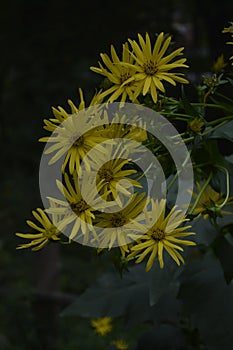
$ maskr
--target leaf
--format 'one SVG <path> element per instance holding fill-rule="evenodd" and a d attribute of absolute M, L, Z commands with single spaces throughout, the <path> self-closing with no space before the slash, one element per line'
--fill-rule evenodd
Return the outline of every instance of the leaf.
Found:
<path fill-rule="evenodd" d="M 139 306 L 142 307 L 149 305 L 148 294 L 148 277 L 144 269 L 144 265 L 140 264 L 129 268 L 129 273 L 124 273 L 122 279 L 116 271 L 106 273 L 99 278 L 96 284 L 87 289 L 83 294 L 79 296 L 75 302 L 68 307 L 62 312 L 62 316 L 77 315 L 90 318 L 107 316 L 114 317 L 120 316 L 126 313 L 127 310 L 133 313 L 134 308 Z"/>
<path fill-rule="evenodd" d="M 164 255 L 165 265 L 163 269 L 160 268 L 158 263 L 155 263 L 152 270 L 151 269 L 150 277 L 149 292 L 150 306 L 152 306 L 156 304 L 159 300 L 167 291 L 171 286 L 175 288 L 175 287 L 178 283 L 177 276 L 181 273 L 182 269 L 177 266 L 168 255 Z"/>
<path fill-rule="evenodd" d="M 201 259 L 194 261 L 186 267 L 181 276 L 181 286 L 179 296 L 183 304 L 183 309 L 186 314 L 191 316 L 192 327 L 199 329 L 202 340 L 206 343 L 208 349 L 214 350 L 225 349 L 230 349 L 232 345 L 233 339 L 232 329 L 233 327 L 233 319 L 232 315 L 233 309 L 233 297 L 232 299 L 233 288 L 232 284 L 228 285 L 226 284 L 221 266 L 215 255 L 209 251 Z"/>
<path fill-rule="evenodd" d="M 158 327 L 152 329 L 152 330 L 145 333 L 143 335 L 139 340 L 137 345 L 136 350 L 152 350 L 159 349 L 163 350 L 178 349 L 187 349 L 186 344 L 186 340 L 185 333 L 179 328 L 173 325 L 167 324 L 163 324 Z"/>
<path fill-rule="evenodd" d="M 209 139 L 206 139 L 204 143 L 197 144 L 192 154 L 193 156 L 193 160 L 194 160 L 196 164 L 208 163 L 204 168 L 203 166 L 203 171 L 209 173 L 209 172 L 214 170 L 215 168 L 214 164 L 219 165 L 224 165 L 225 160 L 219 151 L 217 140 L 208 138 Z"/>
<path fill-rule="evenodd" d="M 226 139 L 232 142 L 233 142 L 233 121 L 231 121 L 226 124 L 220 127 L 213 132 L 210 136 L 210 138 L 221 138 Z"/>
<path fill-rule="evenodd" d="M 229 155 L 231 156 L 225 156 L 225 158 L 229 163 L 233 164 L 233 154 Z"/>
<path fill-rule="evenodd" d="M 232 260 L 233 252 L 233 223 L 232 223 L 222 227 L 220 234 L 215 241 L 213 245 L 215 253 L 219 260 L 223 269 L 225 278 L 227 283 L 231 282 L 233 278 L 233 258 Z"/>
<path fill-rule="evenodd" d="M 217 231 L 216 230 L 208 219 L 204 219 L 203 216 L 199 216 L 192 221 L 192 231 L 196 233 L 196 235 L 194 236 L 192 236 L 192 240 L 196 242 L 197 244 L 206 245 L 208 246 L 213 242 L 217 235 Z"/>

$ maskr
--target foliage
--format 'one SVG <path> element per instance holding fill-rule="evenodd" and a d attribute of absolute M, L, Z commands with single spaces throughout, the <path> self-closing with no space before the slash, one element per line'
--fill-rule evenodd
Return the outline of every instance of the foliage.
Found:
<path fill-rule="evenodd" d="M 195 103 L 189 97 L 188 88 L 182 87 L 179 97 L 169 97 L 173 88 L 167 88 L 167 83 L 174 85 L 175 82 L 186 83 L 179 75 L 172 74 L 169 81 L 166 75 L 157 76 L 154 84 L 143 75 L 143 86 L 138 77 L 138 62 L 136 57 L 137 65 L 134 73 L 132 61 L 121 64 L 124 72 L 127 67 L 133 70 L 120 85 L 113 80 L 102 83 L 97 102 L 107 101 L 109 93 L 117 91 L 113 84 L 118 86 L 120 94 L 114 96 L 115 100 L 119 100 L 119 96 L 123 93 L 123 100 L 134 102 L 152 108 L 168 119 L 178 130 L 190 153 L 194 170 L 194 177 L 196 185 L 192 203 L 187 212 L 189 223 L 196 234 L 192 239 L 197 246 L 183 250 L 185 264 L 177 267 L 174 262 L 174 253 L 164 254 L 164 258 L 158 253 L 159 260 L 164 259 L 164 268 L 159 264 L 155 255 L 152 269 L 146 273 L 144 263 L 140 261 L 139 265 L 134 265 L 134 255 L 128 255 L 132 248 L 123 242 L 120 249 L 109 247 L 98 252 L 100 257 L 108 255 L 115 263 L 92 284 L 70 305 L 61 313 L 64 318 L 80 317 L 88 319 L 85 329 L 87 346 L 93 346 L 91 342 L 95 338 L 96 349 L 115 348 L 120 344 L 116 338 L 125 340 L 126 345 L 133 349 L 153 349 L 157 347 L 161 349 L 200 349 L 213 350 L 230 348 L 233 340 L 231 330 L 233 326 L 232 311 L 233 307 L 232 290 L 233 265 L 230 263 L 233 250 L 232 194 L 233 166 L 232 162 L 233 118 L 233 102 L 231 94 L 233 82 L 233 77 L 229 65 L 224 64 L 218 72 L 212 72 L 204 76 L 201 83 L 195 87 Z M 119 329 L 112 334 L 102 338 L 94 333 L 90 326 L 91 319 L 111 317 Z M 167 166 L 165 174 L 169 181 L 166 208 L 166 214 L 171 213 L 177 189 L 177 176 L 173 166 Z M 171 162 L 167 152 L 156 139 L 149 135 L 141 140 L 165 165 Z M 64 183 L 71 192 L 67 195 L 72 203 L 75 184 L 69 183 L 68 176 L 64 175 Z M 51 199 L 53 204 L 46 212 L 61 214 L 58 200 Z M 138 36 L 141 46 L 145 48 L 143 54 L 148 54 L 149 40 L 147 35 L 144 43 L 142 36 Z M 76 233 L 73 225 L 72 236 L 69 240 L 58 240 L 57 243 L 67 244 L 66 250 Z M 122 165 L 120 177 L 124 177 L 124 171 L 132 171 L 131 164 Z M 58 124 L 55 113 L 46 125 Z M 124 94 L 124 85 L 132 84 L 128 95 Z M 183 58 L 174 68 L 185 67 Z M 148 76 L 158 74 L 154 65 Z M 63 118 L 68 120 L 67 113 L 60 110 Z M 84 209 L 88 211 L 89 217 L 94 218 L 89 207 Z M 130 41 L 134 49 L 137 50 L 136 41 Z M 110 188 L 111 200 L 115 197 L 114 191 Z M 31 232 L 29 236 L 18 234 L 25 238 L 33 239 Z M 101 130 L 103 138 L 110 135 Z M 122 326 L 126 327 L 127 332 L 119 331 Z M 101 74 L 109 76 L 103 67 Z M 48 232 L 40 230 L 40 234 L 44 232 L 49 241 Z M 71 170 L 67 159 L 67 173 Z M 135 206 L 141 202 L 142 196 L 137 200 Z M 156 237 L 157 242 L 165 238 Z M 135 129 L 128 131 L 135 135 Z M 114 65 L 110 65 L 114 75 Z M 119 132 L 110 128 L 109 132 Z M 179 56 L 182 50 L 175 51 Z M 88 340 L 88 333 L 93 334 Z M 136 177 L 139 184 L 141 179 Z"/>

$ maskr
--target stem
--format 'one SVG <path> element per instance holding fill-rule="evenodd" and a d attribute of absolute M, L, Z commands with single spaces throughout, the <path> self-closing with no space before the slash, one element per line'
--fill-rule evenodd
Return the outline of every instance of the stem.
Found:
<path fill-rule="evenodd" d="M 228 122 L 226 120 L 221 123 L 212 128 L 201 134 L 201 136 L 204 136 L 214 131 L 220 127 L 226 124 Z"/>
<path fill-rule="evenodd" d="M 178 177 L 178 171 L 173 177 L 171 181 L 169 183 L 167 187 L 167 193 L 176 181 Z"/>
<path fill-rule="evenodd" d="M 233 114 L 232 116 L 228 116 L 223 118 L 218 118 L 220 119 L 214 120 L 212 121 L 207 123 L 207 126 L 213 125 L 219 122 L 222 122 L 229 119 L 229 120 L 233 119 Z"/>
<path fill-rule="evenodd" d="M 218 104 L 214 104 L 206 103 L 207 104 L 199 103 L 191 103 L 192 106 L 200 106 L 205 107 L 218 108 L 222 109 L 223 108 L 222 105 Z"/>
<path fill-rule="evenodd" d="M 208 178 L 204 184 L 195 201 L 193 205 L 188 214 L 192 214 L 198 203 L 203 193 L 207 187 L 212 177 L 212 172 L 211 172 Z"/>
<path fill-rule="evenodd" d="M 218 92 L 215 92 L 216 95 L 225 99 L 230 102 L 233 102 L 233 99 L 230 98 Z"/>
<path fill-rule="evenodd" d="M 190 115 L 181 113 L 179 113 L 165 112 L 162 111 L 159 113 L 167 115 L 176 116 L 184 117 L 186 119 L 190 119 Z"/>
<path fill-rule="evenodd" d="M 228 170 L 224 167 L 219 165 L 214 165 L 218 168 L 224 171 L 226 175 L 226 182 L 227 192 L 226 197 L 222 204 L 218 205 L 218 207 L 222 208 L 227 202 L 229 198 L 230 191 L 229 178 L 229 174 Z"/>

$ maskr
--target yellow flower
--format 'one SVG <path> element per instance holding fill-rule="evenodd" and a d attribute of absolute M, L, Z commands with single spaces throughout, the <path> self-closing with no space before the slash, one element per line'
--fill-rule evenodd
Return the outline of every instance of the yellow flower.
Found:
<path fill-rule="evenodd" d="M 118 340 L 114 340 L 110 343 L 113 345 L 119 350 L 126 350 L 128 349 L 128 345 L 124 340 L 120 339 Z"/>
<path fill-rule="evenodd" d="M 128 247 L 132 240 L 133 239 L 138 238 L 137 231 L 142 232 L 144 229 L 144 225 L 140 223 L 142 210 L 146 204 L 146 199 L 144 199 L 145 194 L 143 192 L 142 194 L 134 193 L 129 203 L 121 210 L 117 212 L 109 213 L 103 213 L 96 215 L 95 225 L 102 228 L 102 232 L 98 236 L 99 243 L 99 247 L 108 247 L 109 251 L 114 245 L 119 246 L 122 254 L 124 257 L 126 252 L 130 252 Z"/>
<path fill-rule="evenodd" d="M 62 170 L 64 173 L 67 163 L 69 166 L 69 170 L 70 174 L 72 174 L 79 169 L 80 163 L 82 159 L 86 166 L 89 167 L 90 159 L 87 154 L 90 150 L 96 146 L 96 156 L 98 156 L 98 152 L 104 152 L 103 147 L 97 145 L 102 141 L 106 139 L 100 135 L 98 127 L 96 128 L 93 127 L 93 120 L 91 117 L 89 112 L 87 110 L 87 116 L 86 120 L 82 114 L 80 119 L 79 117 L 78 112 L 74 114 L 65 120 L 62 125 L 59 125 L 55 130 L 51 137 L 44 137 L 38 140 L 44 142 L 53 143 L 53 145 L 46 149 L 45 154 L 55 153 L 49 161 L 49 165 L 53 164 L 59 160 L 62 156 L 66 155 L 62 166 Z M 85 133 L 79 132 L 79 130 L 87 130 Z"/>
<path fill-rule="evenodd" d="M 138 34 L 139 43 L 135 40 L 129 39 L 133 52 L 131 54 L 136 63 L 132 64 L 122 62 L 122 65 L 136 70 L 134 77 L 137 86 L 134 93 L 135 99 L 141 92 L 144 96 L 148 93 L 150 93 L 154 102 L 157 103 L 157 89 L 164 93 L 165 91 L 162 81 L 165 81 L 176 86 L 176 82 L 183 83 L 188 83 L 188 81 L 182 77 L 183 73 L 168 72 L 175 68 L 187 68 L 188 66 L 184 64 L 187 60 L 184 58 L 173 61 L 174 58 L 183 54 L 182 52 L 184 48 L 182 47 L 165 56 L 164 55 L 168 48 L 171 41 L 171 36 L 166 37 L 162 31 L 158 36 L 153 48 L 152 49 L 150 37 L 148 33 L 146 33 L 145 41 L 142 36 L 143 35 Z"/>
<path fill-rule="evenodd" d="M 218 73 L 222 71 L 227 65 L 227 64 L 224 59 L 224 55 L 222 54 L 221 54 L 214 63 L 213 68 L 214 72 Z"/>
<path fill-rule="evenodd" d="M 112 319 L 109 317 L 102 317 L 104 318 L 99 318 L 91 320 L 91 325 L 95 330 L 95 332 L 101 336 L 104 336 L 112 331 Z"/>
<path fill-rule="evenodd" d="M 125 115 L 123 115 L 119 116 L 116 112 L 116 114 L 110 123 L 106 125 L 105 126 L 100 132 L 101 136 L 106 137 L 106 139 L 123 138 L 125 138 L 140 142 L 142 142 L 146 140 L 147 139 L 147 135 L 146 126 L 143 122 L 136 117 L 135 119 L 130 116 L 132 123 L 135 122 L 137 126 L 129 124 L 126 123 L 129 122 L 129 118 Z"/>
<path fill-rule="evenodd" d="M 233 38 L 233 21 L 229 27 L 224 28 L 222 32 L 225 33 L 230 33 L 232 38 Z M 227 42 L 227 44 L 233 45 L 233 44 L 232 40 L 231 42 Z M 231 61 L 233 58 L 233 56 L 231 56 L 230 59 Z M 233 66 L 233 61 L 232 64 Z"/>
<path fill-rule="evenodd" d="M 112 102 L 116 100 L 121 96 L 121 101 L 125 102 L 128 96 L 131 101 L 134 101 L 134 77 L 135 69 L 133 66 L 127 67 L 122 66 L 120 63 L 121 62 L 117 54 L 113 45 L 111 45 L 111 58 L 106 54 L 100 54 L 101 57 L 105 66 L 105 68 L 99 61 L 99 67 L 90 67 L 91 70 L 106 77 L 113 85 L 108 89 L 100 94 L 100 97 L 103 98 L 109 95 L 108 102 Z M 122 57 L 122 61 L 129 64 L 133 64 L 133 59 L 129 52 L 128 44 L 126 42 L 123 46 Z"/>
<path fill-rule="evenodd" d="M 202 214 L 205 220 L 209 217 L 218 216 L 224 214 L 232 214 L 231 212 L 223 211 L 220 206 L 223 203 L 224 199 L 224 195 L 221 193 L 216 192 L 209 184 L 207 187 L 201 195 L 198 202 L 196 207 L 195 208 L 192 213 L 195 214 Z M 194 200 L 198 197 L 198 193 L 201 191 L 202 187 L 199 182 L 198 184 L 197 182 L 197 193 L 193 193 Z M 230 197 L 227 202 L 226 205 L 228 205 L 233 204 L 233 197 Z"/>
<path fill-rule="evenodd" d="M 188 128 L 192 131 L 197 133 L 198 132 L 204 131 L 203 130 L 205 126 L 205 124 L 201 118 L 195 117 L 197 118 L 195 118 L 188 123 Z"/>
<path fill-rule="evenodd" d="M 56 207 L 53 206 L 46 210 L 46 212 L 54 214 L 59 214 L 64 216 L 60 221 L 58 225 L 58 229 L 62 230 L 70 224 L 73 223 L 73 227 L 69 236 L 70 240 L 71 240 L 79 234 L 83 240 L 83 244 L 86 244 L 87 240 L 89 239 L 90 227 L 93 229 L 92 222 L 95 217 L 94 212 L 96 210 L 86 203 L 89 202 L 96 203 L 93 194 L 90 190 L 89 183 L 84 181 L 82 189 L 86 196 L 87 202 L 84 200 L 79 186 L 77 174 L 75 172 L 73 175 L 73 186 L 67 173 L 64 174 L 65 186 L 59 181 L 57 181 L 57 185 L 62 195 L 65 196 L 65 200 L 58 199 L 49 197 L 50 202 L 56 204 Z"/>
<path fill-rule="evenodd" d="M 68 99 L 68 103 L 70 107 L 70 112 L 65 111 L 60 105 L 56 108 L 52 107 L 52 111 L 55 118 L 44 119 L 44 123 L 45 123 L 44 129 L 49 131 L 52 132 L 56 129 L 58 125 L 62 123 L 62 122 L 73 114 L 84 109 L 85 109 L 85 103 L 83 95 L 83 91 L 80 87 L 79 90 L 80 102 L 78 107 L 71 101 L 73 100 Z M 101 93 L 96 93 L 98 94 L 95 94 L 90 103 L 89 106 L 93 106 L 98 104 L 102 102 L 102 100 L 99 95 Z M 48 141 L 43 141 L 46 142 Z"/>
<path fill-rule="evenodd" d="M 188 220 L 183 218 L 183 213 L 174 207 L 165 218 L 166 200 L 162 199 L 160 202 L 151 200 L 152 210 L 146 213 L 148 230 L 137 242 L 131 249 L 131 252 L 128 256 L 128 258 L 137 257 L 136 263 L 142 262 L 145 257 L 150 254 L 146 267 L 146 271 L 149 271 L 152 267 L 157 255 L 160 267 L 160 268 L 164 268 L 163 251 L 165 249 L 175 262 L 180 266 L 180 262 L 184 263 L 184 259 L 178 251 L 183 251 L 183 249 L 180 245 L 192 246 L 196 244 L 191 241 L 179 239 L 196 233 L 190 232 L 183 232 L 192 226 L 177 227 Z M 155 222 L 152 227 L 151 226 L 151 222 Z"/>
<path fill-rule="evenodd" d="M 49 241 L 56 241 L 60 240 L 61 232 L 58 230 L 57 225 L 59 220 L 57 215 L 55 214 L 52 215 L 52 222 L 48 217 L 45 212 L 45 211 L 38 207 L 35 211 L 31 211 L 36 220 L 39 222 L 40 226 L 29 220 L 27 220 L 27 224 L 39 233 L 16 233 L 17 236 L 23 238 L 31 240 L 31 242 L 24 244 L 19 245 L 16 249 L 32 248 L 32 251 L 37 251 L 44 247 Z M 51 203 L 51 206 L 54 207 L 54 204 Z"/>
<path fill-rule="evenodd" d="M 129 150 L 128 148 L 124 147 L 124 144 L 120 144 L 111 140 L 106 144 L 106 150 L 104 154 L 100 154 L 97 158 L 92 157 L 92 162 L 90 163 L 91 171 L 87 173 L 89 177 L 93 177 L 93 181 L 96 180 L 96 186 L 98 191 L 102 198 L 109 201 L 112 200 L 116 200 L 121 207 L 121 202 L 119 197 L 117 193 L 117 189 L 121 193 L 127 196 L 131 194 L 128 190 L 128 188 L 134 186 L 142 189 L 142 185 L 134 179 L 127 177 L 137 173 L 137 169 L 129 169 L 129 166 L 133 164 L 127 159 Z M 124 179 L 128 179 L 122 186 L 119 182 Z"/>

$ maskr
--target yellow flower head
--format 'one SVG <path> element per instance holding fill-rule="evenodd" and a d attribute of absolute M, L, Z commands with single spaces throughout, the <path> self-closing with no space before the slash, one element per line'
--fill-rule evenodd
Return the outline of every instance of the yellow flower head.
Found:
<path fill-rule="evenodd" d="M 106 54 L 101 53 L 100 55 L 105 66 L 103 66 L 99 61 L 99 67 L 90 67 L 91 70 L 106 77 L 113 84 L 110 88 L 100 94 L 100 97 L 103 98 L 109 95 L 108 102 L 113 102 L 120 97 L 122 102 L 126 101 L 127 97 L 132 101 L 134 101 L 134 77 L 135 69 L 133 66 L 127 67 L 121 65 L 120 63 L 121 61 L 118 56 L 113 45 L 111 45 L 111 58 Z M 122 47 L 122 61 L 128 64 L 133 64 L 133 59 L 129 52 L 128 43 L 124 43 Z"/>
<path fill-rule="evenodd" d="M 232 38 L 233 38 L 233 22 L 230 23 L 232 24 L 228 27 L 224 28 L 222 32 L 225 33 L 230 33 Z M 226 43 L 232 45 L 233 45 L 233 41 L 229 42 Z M 233 56 L 232 57 L 231 55 L 230 60 L 233 60 Z M 233 66 L 233 61 L 232 64 Z"/>
<path fill-rule="evenodd" d="M 55 214 L 52 215 L 52 222 L 48 217 L 45 212 L 45 211 L 38 207 L 35 211 L 31 211 L 36 220 L 39 222 L 40 226 L 32 221 L 26 220 L 28 225 L 39 233 L 16 233 L 17 236 L 23 238 L 31 240 L 31 242 L 24 244 L 19 245 L 16 249 L 32 248 L 32 251 L 37 251 L 44 247 L 49 241 L 56 241 L 60 240 L 61 232 L 58 230 L 57 225 L 59 220 L 57 215 Z M 54 209 L 55 205 L 51 203 L 51 205 Z"/>
<path fill-rule="evenodd" d="M 81 88 L 79 88 L 79 92 L 80 102 L 78 106 L 78 107 L 71 101 L 73 100 L 68 99 L 68 103 L 70 107 L 70 113 L 65 110 L 60 106 L 56 107 L 58 108 L 52 107 L 52 111 L 55 118 L 45 119 L 44 118 L 44 122 L 45 124 L 44 129 L 49 131 L 52 132 L 56 129 L 58 125 L 62 123 L 62 122 L 73 114 L 86 108 L 85 103 L 83 95 L 83 92 Z M 100 93 L 96 93 L 98 94 L 95 94 L 90 103 L 89 106 L 93 106 L 101 103 L 103 101 L 100 97 Z"/>
<path fill-rule="evenodd" d="M 134 193 L 132 197 L 125 207 L 121 210 L 117 212 L 109 213 L 103 213 L 96 215 L 96 226 L 102 228 L 102 232 L 98 237 L 100 247 L 108 247 L 109 251 L 115 244 L 120 247 L 121 252 L 124 257 L 125 253 L 129 251 L 129 245 L 132 241 L 131 238 L 129 244 L 127 238 L 132 237 L 133 239 L 138 238 L 137 231 L 141 232 L 145 227 L 140 223 L 142 210 L 146 204 L 146 199 L 144 199 L 145 194 L 143 192 L 142 194 Z M 110 228 L 112 229 L 110 232 Z"/>
<path fill-rule="evenodd" d="M 123 138 L 134 140 L 138 142 L 142 142 L 146 140 L 147 139 L 147 135 L 146 126 L 143 122 L 137 119 L 132 119 L 132 122 L 136 122 L 138 126 L 127 124 L 127 120 L 129 123 L 129 118 L 125 115 L 118 116 L 117 112 L 114 117 L 109 124 L 105 125 L 105 127 L 100 130 L 100 135 L 104 137 L 106 137 L 106 139 Z M 129 117 L 132 118 L 132 116 Z"/>
<path fill-rule="evenodd" d="M 102 317 L 104 318 L 99 318 L 91 320 L 91 325 L 95 330 L 95 332 L 101 336 L 104 336 L 112 331 L 113 326 L 112 325 L 112 319 L 109 317 Z"/>
<path fill-rule="evenodd" d="M 90 201 L 94 202 L 94 196 L 90 189 L 88 185 L 85 181 L 82 189 L 86 196 L 87 202 L 84 199 L 80 190 L 77 174 L 74 172 L 73 179 L 73 184 L 70 180 L 68 174 L 65 173 L 64 176 L 65 184 L 63 184 L 59 181 L 57 181 L 57 185 L 61 193 L 65 198 L 65 200 L 58 199 L 49 197 L 50 202 L 56 204 L 57 207 L 51 207 L 45 211 L 54 214 L 59 214 L 64 216 L 59 222 L 58 228 L 62 230 L 69 224 L 74 223 L 69 237 L 71 241 L 75 237 L 81 237 L 83 240 L 83 244 L 85 244 L 89 238 L 89 231 L 90 225 L 92 228 L 92 222 L 95 217 L 94 212 L 96 210 L 86 203 Z"/>
<path fill-rule="evenodd" d="M 105 149 L 105 153 L 101 154 L 96 158 L 92 157 L 93 158 L 90 164 L 91 169 L 88 173 L 88 177 L 93 177 L 93 180 L 96 180 L 96 185 L 98 192 L 105 200 L 111 201 L 113 200 L 117 202 L 120 207 L 121 205 L 121 201 L 118 195 L 117 190 L 124 195 L 129 196 L 132 194 L 128 191 L 128 188 L 134 186 L 140 188 L 142 188 L 141 184 L 135 180 L 127 176 L 129 176 L 137 173 L 137 169 L 132 169 L 132 163 L 128 160 L 130 151 L 129 147 L 124 147 L 124 144 L 119 144 L 118 142 L 114 142 L 114 140 L 110 140 L 105 144 L 103 143 L 102 145 Z M 120 184 L 120 180 L 128 179 L 123 183 L 125 184 Z M 135 150 L 137 149 L 132 149 L 132 154 Z"/>
<path fill-rule="evenodd" d="M 182 77 L 182 73 L 169 72 L 175 68 L 187 68 L 188 66 L 184 64 L 186 61 L 185 57 L 174 61 L 173 59 L 183 54 L 182 52 L 184 48 L 182 47 L 165 56 L 164 56 L 168 48 L 171 41 L 171 36 L 166 37 L 162 31 L 157 38 L 154 47 L 152 47 L 150 38 L 147 32 L 144 40 L 141 34 L 138 34 L 138 41 L 129 39 L 133 51 L 131 54 L 136 63 L 132 64 L 122 63 L 123 66 L 134 68 L 135 70 L 134 78 L 136 83 L 135 98 L 141 93 L 144 95 L 150 93 L 154 102 L 157 103 L 157 90 L 158 90 L 164 93 L 165 91 L 162 81 L 165 81 L 176 86 L 176 82 L 183 83 L 188 83 L 188 81 Z"/>
<path fill-rule="evenodd" d="M 201 118 L 196 117 L 188 123 L 188 128 L 192 131 L 196 133 L 199 132 L 203 131 L 203 130 L 205 126 L 205 124 Z"/>
<path fill-rule="evenodd" d="M 227 65 L 227 64 L 224 59 L 224 55 L 222 54 L 221 54 L 214 63 L 213 66 L 213 68 L 214 72 L 218 73 L 222 71 Z"/>
<path fill-rule="evenodd" d="M 137 242 L 131 249 L 131 252 L 128 256 L 128 258 L 137 257 L 136 263 L 142 262 L 147 255 L 150 254 L 146 267 L 146 271 L 149 271 L 152 267 L 157 255 L 160 267 L 160 269 L 164 267 L 163 252 L 164 248 L 177 264 L 180 265 L 180 262 L 184 263 L 184 259 L 179 252 L 184 250 L 180 245 L 192 246 L 196 244 L 191 241 L 185 240 L 182 238 L 196 233 L 190 232 L 183 232 L 192 227 L 190 226 L 177 227 L 187 221 L 183 216 L 182 212 L 173 207 L 169 214 L 165 217 L 166 200 L 161 200 L 160 202 L 151 200 L 152 210 L 146 213 L 147 219 L 148 230 Z M 151 228 L 151 222 L 155 222 L 155 223 Z"/>
<path fill-rule="evenodd" d="M 201 195 L 198 202 L 196 207 L 193 211 L 193 214 L 202 214 L 205 220 L 209 217 L 220 216 L 223 214 L 232 214 L 231 212 L 223 211 L 220 206 L 223 203 L 224 199 L 224 195 L 221 193 L 216 192 L 209 184 L 207 187 Z M 197 182 L 197 193 L 193 193 L 194 200 L 198 197 L 198 193 L 201 191 L 202 187 L 199 182 L 198 184 Z M 233 204 L 233 197 L 229 197 L 227 202 L 226 205 Z"/>
<path fill-rule="evenodd" d="M 81 161 L 83 161 L 88 168 L 90 160 L 88 155 L 85 155 L 102 141 L 106 139 L 100 135 L 98 127 L 96 128 L 93 127 L 93 120 L 91 115 L 90 117 L 90 113 L 87 109 L 87 112 L 82 112 L 87 114 L 86 119 L 84 118 L 85 114 L 83 114 L 79 119 L 79 112 L 75 113 L 64 121 L 61 125 L 57 126 L 51 137 L 44 137 L 38 140 L 44 142 L 52 143 L 52 145 L 43 153 L 47 154 L 56 153 L 50 158 L 49 165 L 53 164 L 58 161 L 61 157 L 65 155 L 65 159 L 62 166 L 63 173 L 68 163 L 69 167 L 69 171 L 72 175 L 76 170 L 78 172 Z M 96 148 L 96 153 L 100 152 L 104 152 L 104 148 L 100 146 Z M 84 133 L 80 132 L 80 130 L 88 130 Z"/>
<path fill-rule="evenodd" d="M 119 350 L 126 350 L 128 349 L 128 345 L 127 342 L 123 341 L 125 340 L 119 339 L 118 340 L 114 340 L 110 343 L 113 345 Z"/>

